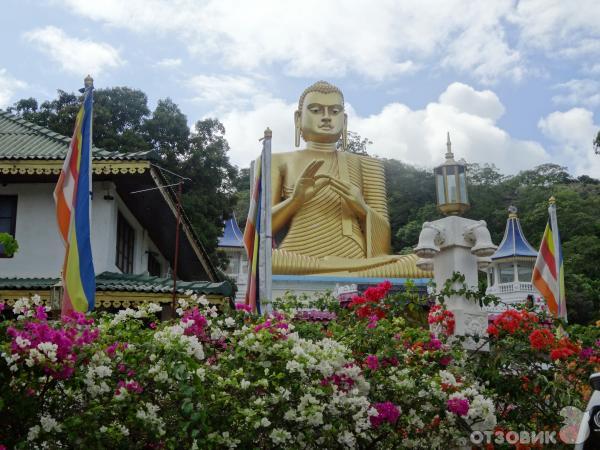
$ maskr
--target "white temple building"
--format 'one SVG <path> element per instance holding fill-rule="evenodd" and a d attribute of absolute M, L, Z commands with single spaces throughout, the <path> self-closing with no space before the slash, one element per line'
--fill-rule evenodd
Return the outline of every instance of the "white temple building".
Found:
<path fill-rule="evenodd" d="M 531 295 L 535 306 L 539 306 L 540 295 L 531 282 L 533 269 L 538 252 L 529 244 L 523 233 L 517 214 L 517 208 L 512 205 L 509 209 L 509 214 L 503 239 L 495 253 L 491 257 L 491 263 L 486 269 L 488 287 L 485 294 L 497 296 L 504 304 L 486 306 L 485 309 L 492 313 L 502 312 L 512 305 L 526 302 Z"/>
<path fill-rule="evenodd" d="M 224 251 L 228 257 L 229 263 L 225 273 L 234 280 L 237 286 L 236 301 L 243 301 L 245 297 L 246 289 L 248 278 L 248 261 L 246 252 L 243 241 L 243 234 L 239 227 L 235 216 L 225 221 L 224 232 L 218 242 L 218 249 Z"/>

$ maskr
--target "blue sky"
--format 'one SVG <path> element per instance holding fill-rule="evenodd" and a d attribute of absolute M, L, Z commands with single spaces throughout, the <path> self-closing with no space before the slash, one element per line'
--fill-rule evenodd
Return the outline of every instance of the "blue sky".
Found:
<path fill-rule="evenodd" d="M 9 0 L 4 3 L 0 29 L 2 48 L 0 63 L 0 109 L 23 97 L 53 98 L 57 88 L 74 91 L 88 72 L 94 76 L 96 87 L 131 86 L 147 92 L 152 108 L 159 98 L 172 97 L 192 123 L 207 116 L 217 117 L 225 124 L 233 163 L 243 167 L 257 155 L 259 138 L 267 125 L 273 129 L 273 151 L 293 150 L 293 112 L 301 90 L 316 80 L 325 79 L 339 86 L 345 94 L 350 129 L 372 139 L 371 153 L 429 168 L 443 159 L 446 130 L 451 133 L 455 154 L 469 161 L 494 164 L 507 174 L 552 161 L 567 166 L 571 173 L 600 177 L 600 156 L 594 155 L 591 143 L 600 125 L 600 3 L 596 0 L 490 0 L 479 2 L 463 0 L 346 1 L 138 0 L 47 0 Z"/>

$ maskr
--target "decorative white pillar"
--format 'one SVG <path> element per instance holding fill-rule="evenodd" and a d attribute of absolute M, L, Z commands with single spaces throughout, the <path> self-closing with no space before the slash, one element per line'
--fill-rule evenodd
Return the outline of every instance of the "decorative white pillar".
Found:
<path fill-rule="evenodd" d="M 494 253 L 496 247 L 492 242 L 485 221 L 477 221 L 457 216 L 451 216 L 432 222 L 425 222 L 415 252 L 421 259 L 417 265 L 433 268 L 437 292 L 442 290 L 447 280 L 451 278 L 454 272 L 460 272 L 465 278 L 465 285 L 471 290 L 476 290 L 478 286 L 478 266 L 490 255 Z M 446 300 L 446 308 L 454 313 L 456 322 L 455 335 L 485 336 L 488 324 L 487 313 L 475 302 L 464 297 L 452 296 Z M 480 346 L 473 339 L 466 339 L 465 347 L 472 350 Z M 463 287 L 457 285 L 453 287 L 457 290 Z"/>

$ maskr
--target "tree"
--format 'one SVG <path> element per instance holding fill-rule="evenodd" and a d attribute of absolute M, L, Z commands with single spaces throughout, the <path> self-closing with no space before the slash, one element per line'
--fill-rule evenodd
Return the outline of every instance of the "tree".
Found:
<path fill-rule="evenodd" d="M 596 154 L 600 154 L 600 131 L 598 131 L 598 133 L 594 141 L 593 142 L 594 149 Z"/>
<path fill-rule="evenodd" d="M 364 138 L 357 133 L 352 131 L 347 132 L 348 135 L 347 152 L 357 154 L 364 155 L 368 156 L 367 147 L 374 143 L 368 138 Z M 337 148 L 341 149 L 342 144 L 340 139 L 337 144 Z"/>
<path fill-rule="evenodd" d="M 223 230 L 223 222 L 232 212 L 236 202 L 235 189 L 234 183 L 237 177 L 237 169 L 231 164 L 227 155 L 229 146 L 224 136 L 226 128 L 216 119 L 205 119 L 197 122 L 193 133 L 189 141 L 189 151 L 179 162 L 179 173 L 193 180 L 185 186 L 183 203 L 196 232 L 215 261 L 221 266 L 225 265 L 226 259 L 216 253 L 216 247 Z"/>
<path fill-rule="evenodd" d="M 95 146 L 109 150 L 124 152 L 133 152 L 151 149 L 144 136 L 143 124 L 150 112 L 147 103 L 147 96 L 142 91 L 124 87 L 105 88 L 94 90 L 93 142 Z M 43 102 L 39 107 L 37 101 L 32 98 L 17 101 L 8 111 L 14 113 L 23 118 L 63 135 L 71 137 L 76 117 L 81 105 L 81 95 L 58 90 L 58 97 L 53 100 Z"/>
<path fill-rule="evenodd" d="M 189 151 L 190 145 L 189 139 L 190 135 L 190 130 L 187 124 L 187 117 L 182 113 L 177 105 L 169 98 L 163 100 L 159 100 L 157 105 L 150 118 L 144 121 L 143 126 L 144 134 L 148 143 L 162 158 L 165 164 L 174 170 L 178 167 L 179 160 L 186 157 Z"/>
<path fill-rule="evenodd" d="M 241 229 L 244 229 L 249 208 L 250 194 L 250 172 L 249 168 L 244 168 L 239 170 L 237 178 L 235 182 L 236 197 L 237 201 L 234 209 L 234 213 Z"/>

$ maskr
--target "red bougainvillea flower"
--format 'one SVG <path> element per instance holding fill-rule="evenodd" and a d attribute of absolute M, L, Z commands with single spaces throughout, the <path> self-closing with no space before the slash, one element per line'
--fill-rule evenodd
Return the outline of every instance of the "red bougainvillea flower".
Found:
<path fill-rule="evenodd" d="M 544 328 L 535 330 L 529 335 L 529 339 L 531 348 L 538 351 L 545 350 L 550 348 L 554 345 L 555 341 L 555 337 L 553 333 L 549 330 Z"/>
<path fill-rule="evenodd" d="M 503 312 L 496 317 L 493 322 L 488 328 L 488 334 L 494 336 L 498 336 L 503 333 L 512 334 L 520 331 L 529 333 L 539 321 L 539 319 L 535 313 L 510 309 Z"/>
<path fill-rule="evenodd" d="M 440 325 L 442 333 L 448 336 L 454 335 L 455 327 L 455 317 L 452 311 L 447 310 L 443 305 L 438 304 L 431 307 L 428 316 L 428 323 L 431 325 Z"/>
<path fill-rule="evenodd" d="M 559 340 L 555 348 L 551 351 L 550 356 L 552 360 L 564 360 L 568 359 L 571 355 L 579 355 L 581 350 L 579 346 L 571 341 L 566 337 Z"/>

